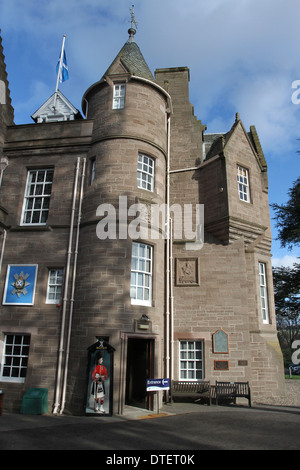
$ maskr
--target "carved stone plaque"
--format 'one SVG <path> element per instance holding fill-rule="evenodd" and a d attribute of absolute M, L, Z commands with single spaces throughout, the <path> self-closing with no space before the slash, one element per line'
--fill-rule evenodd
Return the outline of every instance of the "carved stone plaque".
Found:
<path fill-rule="evenodd" d="M 197 286 L 200 284 L 199 267 L 199 258 L 176 258 L 176 286 Z"/>

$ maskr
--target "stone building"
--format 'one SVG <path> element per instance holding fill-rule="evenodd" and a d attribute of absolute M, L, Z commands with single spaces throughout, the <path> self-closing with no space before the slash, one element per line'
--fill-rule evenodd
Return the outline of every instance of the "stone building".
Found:
<path fill-rule="evenodd" d="M 282 357 L 277 339 L 272 282 L 270 218 L 269 214 L 267 165 L 254 125 L 247 132 L 237 113 L 231 129 L 225 134 L 210 134 L 194 114 L 189 98 L 190 71 L 185 67 L 158 69 L 152 74 L 135 40 L 134 26 L 129 29 L 129 38 L 102 78 L 86 91 L 82 99 L 82 115 L 58 90 L 32 116 L 35 123 L 15 126 L 2 44 L 0 39 L 0 145 L 1 167 L 0 208 L 0 287 L 1 303 L 0 326 L 0 387 L 5 393 L 5 409 L 19 411 L 25 392 L 31 388 L 47 388 L 49 412 L 94 413 L 96 405 L 107 413 L 123 413 L 125 404 L 153 408 L 153 394 L 146 392 L 146 378 L 168 378 L 172 380 L 249 381 L 254 401 L 270 394 L 281 394 L 284 386 Z M 92 381 L 93 372 L 103 377 L 96 394 Z"/>

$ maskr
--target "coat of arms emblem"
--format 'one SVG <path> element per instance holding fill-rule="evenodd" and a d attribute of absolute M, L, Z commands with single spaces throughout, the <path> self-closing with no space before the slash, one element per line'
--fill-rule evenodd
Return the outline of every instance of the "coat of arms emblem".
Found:
<path fill-rule="evenodd" d="M 15 273 L 14 276 L 15 281 L 11 284 L 14 288 L 12 292 L 12 295 L 17 295 L 19 299 L 21 295 L 21 294 L 25 295 L 29 292 L 25 288 L 31 284 L 27 282 L 29 275 L 30 274 L 25 274 L 22 272 L 19 274 Z"/>

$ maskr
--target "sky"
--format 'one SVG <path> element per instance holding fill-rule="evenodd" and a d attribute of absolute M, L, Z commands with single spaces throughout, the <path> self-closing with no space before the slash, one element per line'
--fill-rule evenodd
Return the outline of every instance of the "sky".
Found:
<path fill-rule="evenodd" d="M 15 112 L 15 124 L 33 123 L 31 116 L 55 91 L 56 79 L 56 68 L 64 33 L 66 37 L 65 48 L 69 71 L 69 80 L 60 85 L 60 89 L 73 105 L 81 111 L 81 99 L 88 87 L 100 79 L 127 40 L 131 17 L 130 12 L 133 3 L 138 26 L 135 38 L 148 65 L 153 73 L 158 68 L 188 66 L 190 70 L 190 100 L 194 107 L 195 114 L 207 127 L 207 133 L 229 132 L 235 120 L 235 112 L 239 113 L 246 130 L 255 125 L 268 165 L 269 203 L 285 204 L 289 199 L 288 192 L 300 174 L 300 105 L 300 0 L 184 0 L 25 0 L 2 0 L 0 6 L 0 25 L 12 101 Z M 271 208 L 273 265 L 291 266 L 300 255 L 299 247 L 290 251 L 280 246 L 274 213 Z"/>

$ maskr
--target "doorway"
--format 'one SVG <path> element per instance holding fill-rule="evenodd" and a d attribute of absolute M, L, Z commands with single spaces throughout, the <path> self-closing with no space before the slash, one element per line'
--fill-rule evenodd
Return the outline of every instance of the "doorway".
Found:
<path fill-rule="evenodd" d="M 146 387 L 147 378 L 148 379 L 153 377 L 154 363 L 154 340 L 152 339 L 128 338 L 127 359 L 126 387 L 125 402 L 126 405 L 134 406 L 150 410 L 152 409 L 152 394 L 147 394 Z"/>

